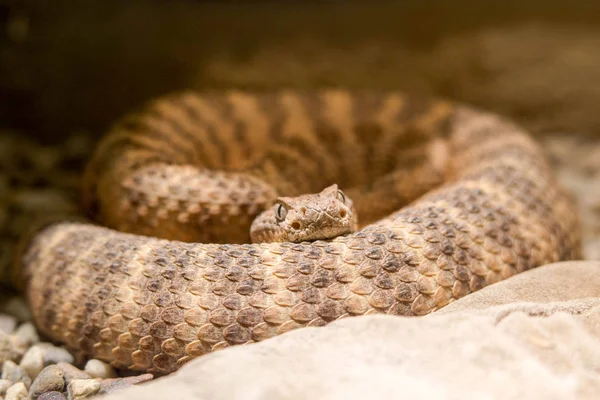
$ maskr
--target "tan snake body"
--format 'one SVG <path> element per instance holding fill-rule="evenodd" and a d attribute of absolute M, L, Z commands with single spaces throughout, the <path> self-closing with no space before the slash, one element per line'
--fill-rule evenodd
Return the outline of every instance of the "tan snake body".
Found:
<path fill-rule="evenodd" d="M 186 93 L 168 96 L 121 120 L 99 146 L 86 174 L 85 202 L 105 227 L 85 223 L 59 222 L 40 229 L 26 247 L 15 281 L 24 289 L 40 330 L 77 354 L 99 358 L 122 368 L 170 373 L 190 359 L 232 345 L 256 342 L 303 326 L 320 326 L 340 318 L 375 313 L 422 316 L 482 287 L 543 264 L 580 257 L 579 227 L 573 203 L 558 185 L 538 145 L 520 127 L 503 118 L 465 106 L 442 101 L 413 101 L 398 93 L 352 93 L 332 90 L 315 93 L 290 92 L 255 94 L 240 92 L 201 95 Z M 316 192 L 336 182 L 354 201 L 361 224 L 371 223 L 360 231 L 328 241 L 298 243 L 236 244 L 247 242 L 250 222 L 280 194 L 291 195 Z"/>

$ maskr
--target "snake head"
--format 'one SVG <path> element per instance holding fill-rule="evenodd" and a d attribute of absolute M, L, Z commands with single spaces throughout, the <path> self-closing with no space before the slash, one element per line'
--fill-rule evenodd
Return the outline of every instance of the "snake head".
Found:
<path fill-rule="evenodd" d="M 274 205 L 256 217 L 251 226 L 250 234 L 252 242 L 299 242 L 332 239 L 339 236 L 351 233 L 357 230 L 357 217 L 354 211 L 352 200 L 348 197 L 334 184 L 315 194 L 307 194 L 295 197 L 280 197 L 276 199 Z"/>

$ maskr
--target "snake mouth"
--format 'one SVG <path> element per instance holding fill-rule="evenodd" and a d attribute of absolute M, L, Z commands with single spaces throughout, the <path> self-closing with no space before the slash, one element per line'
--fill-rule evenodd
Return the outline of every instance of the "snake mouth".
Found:
<path fill-rule="evenodd" d="M 307 227 L 304 231 L 300 232 L 295 232 L 296 240 L 311 242 L 319 240 L 331 240 L 337 237 L 346 235 L 355 232 L 350 225 L 344 224 L 337 225 L 332 225 L 325 227 L 321 226 L 317 227 Z"/>

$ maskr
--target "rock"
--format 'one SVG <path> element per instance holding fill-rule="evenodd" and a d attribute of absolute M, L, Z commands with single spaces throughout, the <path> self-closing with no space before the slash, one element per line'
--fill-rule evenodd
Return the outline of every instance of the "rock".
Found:
<path fill-rule="evenodd" d="M 32 379 L 35 379 L 45 366 L 61 363 L 74 363 L 74 357 L 65 349 L 55 346 L 50 343 L 39 343 L 29 348 L 21 360 L 20 366 L 24 368 Z"/>
<path fill-rule="evenodd" d="M 74 358 L 66 349 L 52 345 L 51 343 L 40 343 L 39 346 L 41 347 L 43 354 L 44 365 L 47 366 L 52 364 L 56 364 L 60 362 L 69 363 L 74 363 Z"/>
<path fill-rule="evenodd" d="M 117 377 L 116 371 L 111 365 L 96 359 L 90 359 L 86 364 L 84 368 L 84 372 L 88 374 L 93 378 L 99 378 L 104 379 L 109 378 L 113 378 Z"/>
<path fill-rule="evenodd" d="M 4 396 L 8 388 L 14 384 L 10 381 L 5 379 L 0 379 L 0 396 Z"/>
<path fill-rule="evenodd" d="M 27 390 L 25 385 L 23 382 L 19 382 L 15 384 L 8 388 L 7 392 L 4 398 L 6 400 L 22 400 L 27 399 Z"/>
<path fill-rule="evenodd" d="M 44 393 L 38 397 L 38 400 L 66 400 L 65 396 L 60 392 L 52 391 Z"/>
<path fill-rule="evenodd" d="M 67 392 L 68 394 L 68 400 L 75 400 L 87 398 L 97 394 L 99 390 L 101 385 L 99 381 L 95 379 L 89 379 L 87 380 L 73 380 L 68 386 Z"/>
<path fill-rule="evenodd" d="M 72 380 L 78 379 L 83 380 L 91 379 L 93 378 L 83 371 L 68 363 L 62 362 L 58 362 L 57 366 L 62 369 L 64 376 L 65 383 L 68 385 Z"/>
<path fill-rule="evenodd" d="M 142 374 L 142 375 L 126 377 L 125 378 L 103 379 L 101 382 L 101 387 L 98 394 L 106 394 L 110 393 L 141 383 L 149 381 L 153 379 L 153 374 Z"/>
<path fill-rule="evenodd" d="M 444 314 L 459 311 L 482 309 L 498 305 L 519 302 L 529 302 L 544 303 L 587 298 L 600 298 L 600 261 L 571 261 L 545 265 L 516 275 L 508 279 L 482 289 L 451 303 L 433 314 Z"/>
<path fill-rule="evenodd" d="M 4 314 L 0 314 L 0 331 L 4 331 L 3 332 L 8 334 L 12 333 L 15 329 L 17 324 L 17 320 L 15 317 L 8 315 Z"/>
<path fill-rule="evenodd" d="M 12 336 L 0 331 L 0 362 L 9 361 L 18 361 L 22 357 L 24 353 L 26 348 L 20 343 Z"/>
<path fill-rule="evenodd" d="M 11 336 L 15 337 L 20 345 L 27 348 L 39 342 L 40 340 L 38 333 L 33 324 L 29 322 L 21 324 Z"/>
<path fill-rule="evenodd" d="M 43 352 L 41 348 L 37 345 L 30 347 L 24 355 L 19 365 L 23 368 L 32 379 L 35 379 L 43 369 L 45 365 L 44 364 Z"/>
<path fill-rule="evenodd" d="M 167 398 L 190 399 L 244 399 L 249 397 L 262 399 L 301 398 L 319 399 L 340 398 L 388 399 L 393 398 L 427 399 L 435 398 L 458 399 L 476 398 L 499 399 L 600 399 L 600 296 L 592 297 L 596 293 L 598 262 L 556 264 L 523 278 L 514 277 L 513 295 L 507 288 L 494 290 L 490 285 L 485 301 L 462 304 L 455 312 L 435 313 L 426 317 L 404 317 L 377 315 L 342 319 L 321 328 L 302 328 L 253 345 L 231 347 L 193 360 L 172 375 L 108 395 L 104 400 L 123 400 L 133 398 L 155 400 Z"/>
<path fill-rule="evenodd" d="M 16 318 L 20 322 L 27 322 L 32 320 L 31 312 L 26 302 L 22 296 L 13 296 L 1 302 L 0 307 L 1 312 L 8 314 Z"/>
<path fill-rule="evenodd" d="M 1 379 L 6 379 L 14 383 L 23 382 L 27 388 L 31 385 L 31 379 L 25 371 L 25 370 L 13 362 L 9 360 L 3 363 Z"/>
<path fill-rule="evenodd" d="M 50 365 L 42 370 L 38 377 L 34 381 L 31 386 L 29 392 L 29 396 L 33 399 L 37 399 L 42 394 L 46 392 L 55 391 L 62 392 L 65 385 L 64 374 L 61 368 L 55 365 Z"/>

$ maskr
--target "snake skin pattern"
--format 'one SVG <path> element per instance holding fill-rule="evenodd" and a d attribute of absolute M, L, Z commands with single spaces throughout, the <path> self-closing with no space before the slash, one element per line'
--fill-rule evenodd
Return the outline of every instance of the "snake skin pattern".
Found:
<path fill-rule="evenodd" d="M 412 100 L 398 93 L 353 93 L 332 90 L 315 93 L 286 92 L 257 94 L 239 92 L 204 94 L 183 93 L 162 98 L 118 122 L 100 145 L 86 173 L 85 203 L 103 226 L 77 222 L 59 222 L 40 228 L 26 246 L 15 278 L 27 295 L 39 330 L 80 356 L 94 356 L 119 368 L 164 373 L 174 371 L 188 360 L 225 347 L 260 341 L 304 326 L 322 326 L 340 318 L 377 313 L 411 316 L 428 314 L 469 293 L 539 265 L 581 257 L 578 220 L 570 197 L 559 187 L 540 149 L 522 128 L 498 116 L 445 101 Z M 352 200 L 363 229 L 328 241 L 248 244 L 250 223 L 280 195 L 315 193 L 336 182 Z"/>

